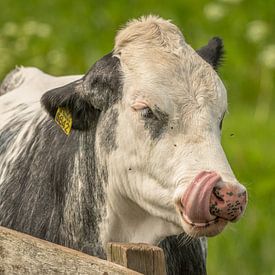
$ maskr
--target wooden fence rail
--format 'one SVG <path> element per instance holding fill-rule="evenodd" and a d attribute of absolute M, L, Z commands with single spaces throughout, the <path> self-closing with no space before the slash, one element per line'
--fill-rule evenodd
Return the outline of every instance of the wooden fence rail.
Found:
<path fill-rule="evenodd" d="M 55 244 L 12 230 L 0 226 L 0 275 L 25 274 L 82 274 L 80 275 L 93 274 L 111 275 L 119 274 L 136 275 L 140 274 L 153 275 L 165 275 L 165 267 L 163 251 L 160 248 L 144 244 L 129 244 L 109 243 L 107 251 L 108 261 L 102 260 L 98 258 Z"/>

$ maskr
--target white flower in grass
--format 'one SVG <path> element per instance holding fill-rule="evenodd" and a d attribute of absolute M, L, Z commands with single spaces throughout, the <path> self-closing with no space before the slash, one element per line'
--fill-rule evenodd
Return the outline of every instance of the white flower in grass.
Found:
<path fill-rule="evenodd" d="M 208 3 L 204 8 L 204 13 L 207 19 L 211 20 L 212 21 L 217 21 L 221 19 L 225 16 L 226 11 L 224 7 L 221 5 L 217 3 Z"/>
<path fill-rule="evenodd" d="M 23 24 L 22 29 L 24 34 L 29 36 L 36 35 L 37 31 L 37 22 L 35 21 L 27 21 Z"/>
<path fill-rule="evenodd" d="M 271 44 L 271 45 L 266 46 L 263 51 L 259 54 L 259 59 L 262 64 L 268 68 L 273 69 L 275 69 L 275 44 Z"/>
<path fill-rule="evenodd" d="M 251 22 L 247 25 L 246 36 L 249 41 L 256 43 L 260 42 L 264 40 L 268 34 L 268 24 L 265 22 L 260 20 L 256 20 Z"/>
<path fill-rule="evenodd" d="M 16 23 L 14 22 L 9 22 L 5 23 L 2 29 L 2 35 L 14 37 L 17 36 L 18 32 L 18 27 Z"/>
<path fill-rule="evenodd" d="M 43 23 L 39 23 L 38 27 L 38 31 L 37 35 L 41 37 L 47 37 L 51 34 L 51 30 L 52 30 L 50 25 Z"/>
<path fill-rule="evenodd" d="M 35 35 L 41 37 L 47 37 L 50 35 L 51 31 L 51 26 L 47 24 L 38 22 L 36 21 L 29 21 L 25 22 L 22 28 L 24 33 L 29 36 Z"/>

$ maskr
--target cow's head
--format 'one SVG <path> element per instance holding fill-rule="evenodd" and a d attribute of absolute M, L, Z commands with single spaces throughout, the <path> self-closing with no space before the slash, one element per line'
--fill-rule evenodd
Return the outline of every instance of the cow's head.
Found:
<path fill-rule="evenodd" d="M 81 131 L 88 131 L 92 120 L 98 120 L 97 125 L 95 147 L 98 163 L 107 170 L 107 193 L 110 211 L 115 214 L 117 219 L 127 224 L 132 222 L 138 228 L 138 222 L 151 216 L 167 222 L 173 226 L 163 226 L 158 234 L 164 236 L 184 231 L 193 236 L 212 236 L 218 234 L 228 222 L 238 220 L 244 211 L 247 201 L 246 190 L 236 179 L 228 163 L 220 142 L 222 121 L 227 109 L 227 99 L 225 87 L 216 72 L 223 50 L 222 41 L 218 38 L 211 39 L 207 45 L 196 52 L 187 44 L 178 28 L 171 23 L 160 18 L 150 16 L 129 23 L 117 35 L 114 51 L 99 60 L 83 78 L 66 86 L 47 92 L 42 98 L 42 103 L 53 118 L 59 106 L 67 107 L 73 115 L 73 129 Z"/>

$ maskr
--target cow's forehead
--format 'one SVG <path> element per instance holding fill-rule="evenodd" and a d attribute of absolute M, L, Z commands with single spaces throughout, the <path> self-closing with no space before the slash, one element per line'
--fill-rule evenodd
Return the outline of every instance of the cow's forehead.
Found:
<path fill-rule="evenodd" d="M 156 104 L 168 113 L 174 112 L 177 106 L 190 105 L 190 108 L 207 103 L 213 103 L 217 108 L 219 113 L 226 109 L 227 102 L 225 89 L 217 74 L 210 65 L 206 62 L 186 43 L 182 34 L 177 27 L 168 21 L 153 16 L 149 16 L 128 23 L 125 28 L 120 31 L 116 38 L 115 53 L 120 59 L 124 77 L 125 91 L 129 100 L 133 100 L 133 97 L 141 97 L 146 99 L 152 104 Z"/>
<path fill-rule="evenodd" d="M 131 21 L 126 24 L 125 28 L 119 31 L 115 39 L 115 53 L 119 54 L 120 52 L 134 48 L 139 49 L 137 48 L 152 47 L 161 47 L 167 51 L 176 52 L 179 47 L 184 44 L 184 38 L 180 30 L 173 24 L 171 22 L 155 16 L 148 16 L 146 17 L 142 17 L 139 19 Z"/>

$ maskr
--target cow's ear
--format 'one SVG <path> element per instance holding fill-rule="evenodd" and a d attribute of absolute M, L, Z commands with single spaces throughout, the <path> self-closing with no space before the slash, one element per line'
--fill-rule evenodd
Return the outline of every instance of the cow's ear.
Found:
<path fill-rule="evenodd" d="M 64 107 L 72 114 L 72 128 L 80 130 L 87 130 L 94 119 L 97 119 L 101 111 L 105 111 L 111 105 L 121 98 L 121 80 L 120 63 L 119 59 L 110 53 L 96 62 L 84 77 L 78 80 L 61 87 L 48 91 L 42 96 L 41 103 L 48 113 L 54 118 L 59 107 Z"/>
<path fill-rule="evenodd" d="M 207 62 L 208 62 L 216 71 L 223 60 L 224 50 L 223 43 L 222 39 L 218 37 L 214 37 L 209 41 L 207 45 L 197 50 L 197 53 Z"/>

